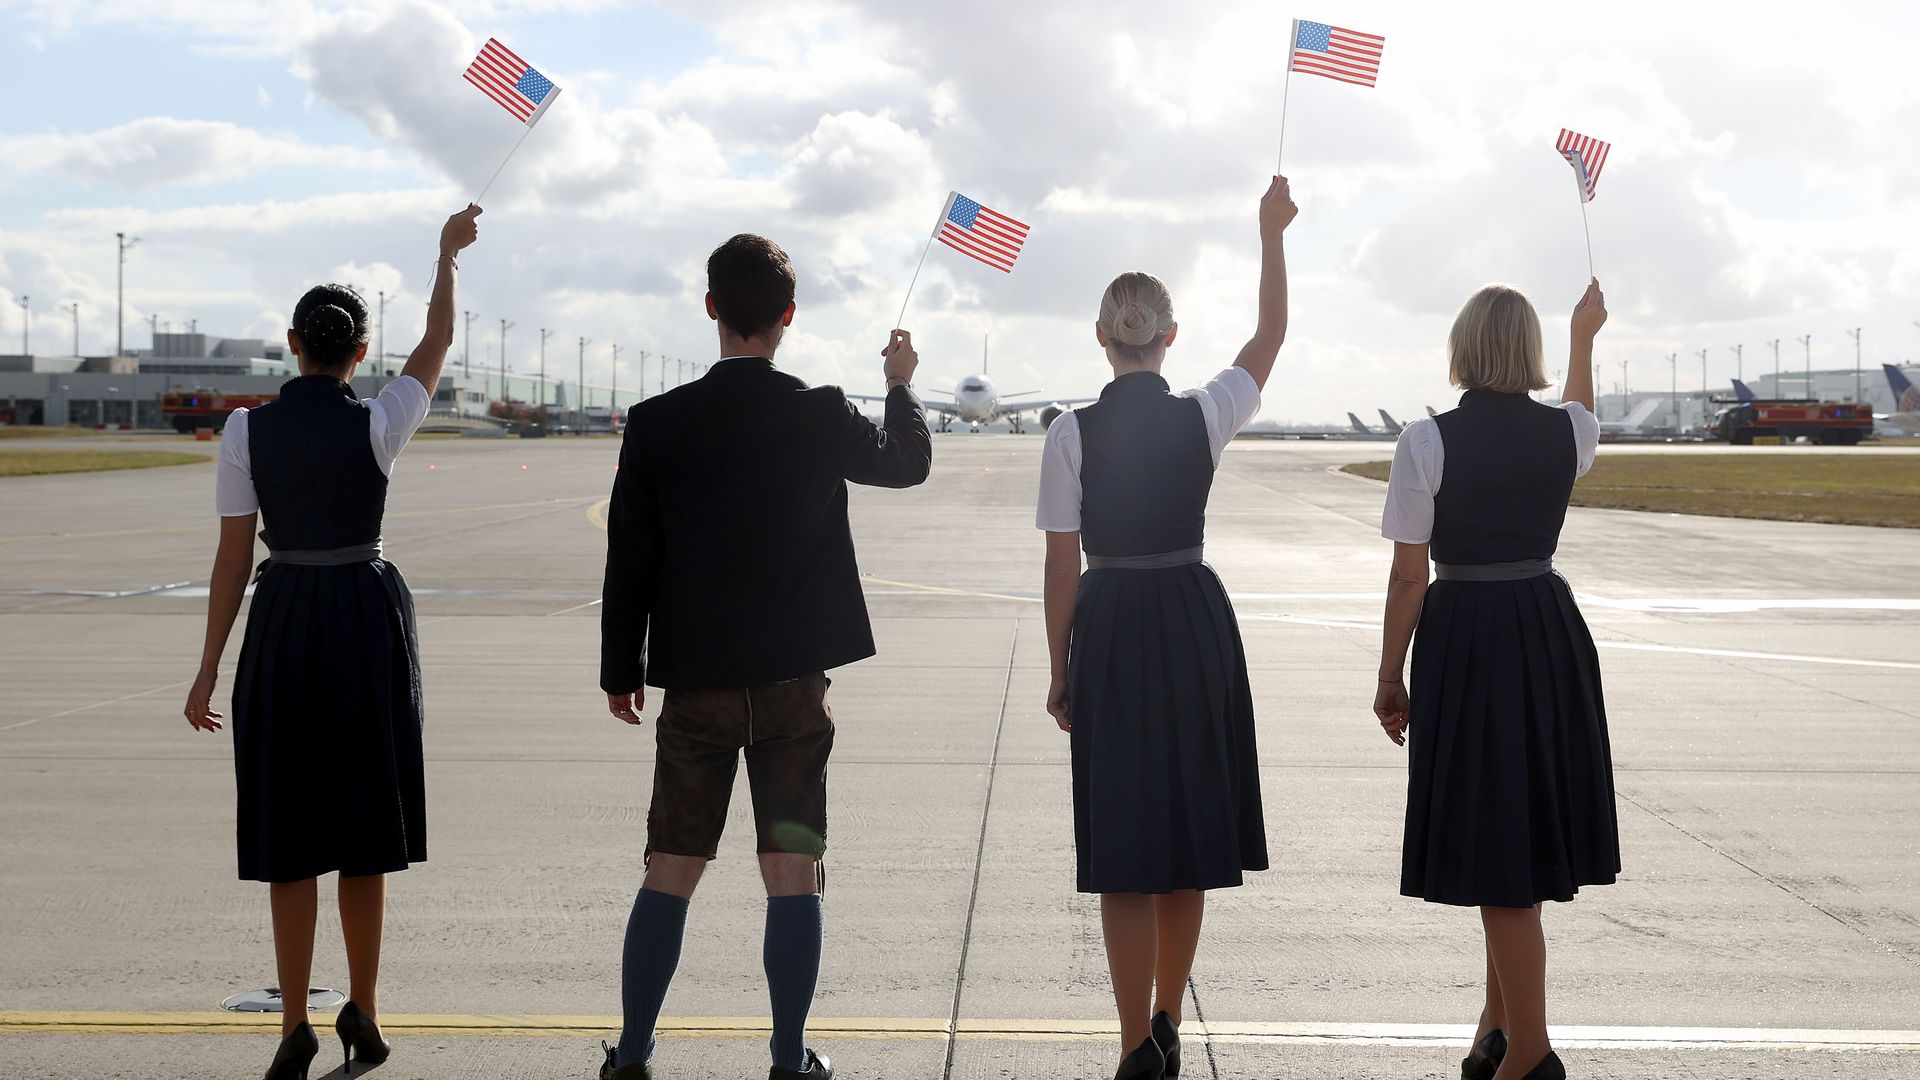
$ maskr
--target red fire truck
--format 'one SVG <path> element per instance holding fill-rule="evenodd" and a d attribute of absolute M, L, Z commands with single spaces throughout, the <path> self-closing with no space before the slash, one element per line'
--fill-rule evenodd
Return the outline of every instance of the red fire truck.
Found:
<path fill-rule="evenodd" d="M 226 394 L 213 390 L 200 389 L 187 391 L 169 392 L 163 395 L 162 410 L 177 432 L 189 434 L 200 428 L 210 428 L 216 431 L 222 430 L 232 411 L 237 408 L 256 408 L 276 399 L 277 394 Z"/>
<path fill-rule="evenodd" d="M 1857 403 L 1774 400 L 1753 400 L 1735 404 L 1717 413 L 1707 430 L 1716 438 L 1737 445 L 1751 445 L 1757 437 L 1777 437 L 1787 440 L 1803 437 L 1822 445 L 1852 446 L 1872 434 L 1874 421 L 1871 406 Z"/>

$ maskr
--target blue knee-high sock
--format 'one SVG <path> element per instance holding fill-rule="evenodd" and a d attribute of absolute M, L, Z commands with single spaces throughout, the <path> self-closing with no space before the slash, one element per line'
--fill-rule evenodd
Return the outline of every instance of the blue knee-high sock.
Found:
<path fill-rule="evenodd" d="M 622 964 L 622 993 L 624 1026 L 616 1057 L 616 1066 L 643 1063 L 650 1059 L 655 1043 L 654 1030 L 680 956 L 689 903 L 687 899 L 644 888 L 639 891 L 627 925 Z"/>
<path fill-rule="evenodd" d="M 823 941 L 822 897 L 817 894 L 769 897 L 763 951 L 772 1015 L 772 1036 L 769 1042 L 774 1066 L 798 1071 L 808 1066 L 804 1030 L 818 978 Z"/>

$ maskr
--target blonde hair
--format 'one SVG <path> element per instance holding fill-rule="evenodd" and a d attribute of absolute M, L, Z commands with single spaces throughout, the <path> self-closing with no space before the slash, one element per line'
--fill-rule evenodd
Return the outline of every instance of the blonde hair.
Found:
<path fill-rule="evenodd" d="M 1165 345 L 1165 338 L 1175 327 L 1171 297 L 1166 285 L 1155 276 L 1142 272 L 1127 272 L 1116 277 L 1104 293 L 1098 316 L 1098 324 L 1117 353 L 1136 361 L 1148 360 Z"/>
<path fill-rule="evenodd" d="M 1549 384 L 1545 374 L 1542 332 L 1536 311 L 1525 295 L 1509 286 L 1489 285 L 1476 292 L 1460 309 L 1449 335 L 1450 381 L 1461 388 L 1515 394 L 1545 389 Z"/>

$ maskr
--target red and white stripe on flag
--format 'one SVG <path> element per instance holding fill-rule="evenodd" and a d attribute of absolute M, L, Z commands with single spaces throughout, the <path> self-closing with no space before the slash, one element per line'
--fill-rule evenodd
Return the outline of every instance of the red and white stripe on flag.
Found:
<path fill-rule="evenodd" d="M 1384 46 L 1384 36 L 1366 33 L 1300 19 L 1296 25 L 1288 70 L 1313 74 L 1366 87 L 1375 87 Z"/>
<path fill-rule="evenodd" d="M 1584 202 L 1594 199 L 1597 181 L 1610 151 L 1610 144 L 1563 128 L 1556 143 L 1556 148 L 1568 161 L 1578 174 Z"/>
<path fill-rule="evenodd" d="M 985 264 L 1010 273 L 1024 243 L 1029 226 L 957 193 L 951 194 L 947 211 L 942 217 L 936 236 L 942 243 Z"/>

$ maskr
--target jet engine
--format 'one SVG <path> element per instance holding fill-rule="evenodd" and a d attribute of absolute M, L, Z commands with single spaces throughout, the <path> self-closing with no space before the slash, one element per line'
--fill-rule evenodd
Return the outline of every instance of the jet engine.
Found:
<path fill-rule="evenodd" d="M 1040 411 L 1040 419 L 1044 430 L 1050 428 L 1051 424 L 1063 414 L 1063 409 L 1055 405 L 1050 405 Z"/>

